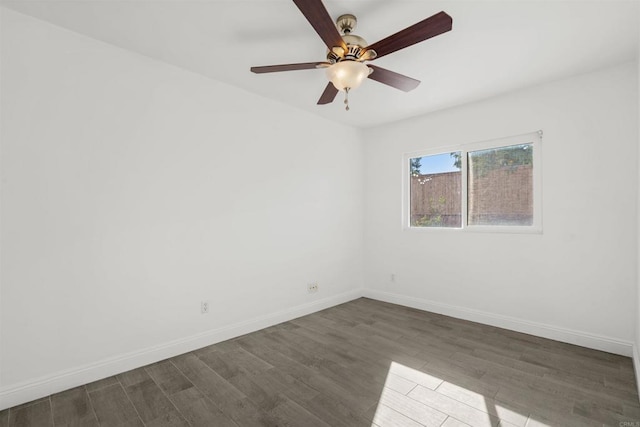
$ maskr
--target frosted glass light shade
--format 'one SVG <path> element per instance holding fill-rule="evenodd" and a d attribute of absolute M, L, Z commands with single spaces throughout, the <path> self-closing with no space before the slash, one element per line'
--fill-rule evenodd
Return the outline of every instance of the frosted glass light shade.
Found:
<path fill-rule="evenodd" d="M 343 91 L 347 88 L 352 89 L 359 87 L 365 78 L 369 75 L 370 71 L 368 67 L 364 63 L 350 60 L 343 60 L 332 65 L 326 69 L 326 74 L 328 78 L 338 90 Z"/>

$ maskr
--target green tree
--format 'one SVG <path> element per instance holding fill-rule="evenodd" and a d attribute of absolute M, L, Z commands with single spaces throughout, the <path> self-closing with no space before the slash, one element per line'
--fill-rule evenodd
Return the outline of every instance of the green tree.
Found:
<path fill-rule="evenodd" d="M 454 152 L 450 153 L 450 155 L 454 160 L 453 166 L 459 169 L 461 169 L 461 152 Z"/>
<path fill-rule="evenodd" d="M 421 162 L 421 157 L 418 157 L 410 159 L 410 172 L 411 176 L 417 176 L 420 174 Z"/>
<path fill-rule="evenodd" d="M 523 144 L 511 146 L 477 151 L 469 153 L 470 171 L 477 176 L 485 176 L 489 171 L 505 168 L 513 168 L 518 166 L 531 165 L 533 162 L 533 152 L 531 144 Z"/>
<path fill-rule="evenodd" d="M 533 150 L 531 144 L 522 144 L 508 147 L 503 147 L 472 152 L 469 152 L 469 159 L 472 172 L 478 176 L 482 176 L 492 170 L 507 167 L 513 167 L 533 164 Z M 453 165 L 458 168 L 461 168 L 462 162 L 461 152 L 454 152 L 449 154 L 453 159 Z"/>

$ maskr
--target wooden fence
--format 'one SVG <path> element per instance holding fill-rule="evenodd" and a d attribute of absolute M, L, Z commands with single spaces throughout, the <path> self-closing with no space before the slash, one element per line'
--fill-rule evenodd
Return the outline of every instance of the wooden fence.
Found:
<path fill-rule="evenodd" d="M 476 225 L 490 224 L 517 225 L 531 225 L 533 218 L 532 165 L 510 166 L 492 170 L 481 176 L 469 176 L 468 201 L 469 223 Z M 411 203 L 410 216 L 412 226 L 461 227 L 461 171 L 436 174 L 412 176 L 410 184 Z"/>

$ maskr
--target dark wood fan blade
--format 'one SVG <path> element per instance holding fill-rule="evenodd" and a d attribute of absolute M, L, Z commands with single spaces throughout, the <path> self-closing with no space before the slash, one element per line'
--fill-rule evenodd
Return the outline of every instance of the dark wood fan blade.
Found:
<path fill-rule="evenodd" d="M 329 49 L 333 47 L 339 46 L 346 50 L 346 46 L 334 22 L 328 13 L 321 0 L 293 0 L 296 5 L 312 26 Z"/>
<path fill-rule="evenodd" d="M 420 83 L 420 81 L 398 73 L 373 65 L 368 65 L 369 68 L 373 69 L 373 73 L 369 74 L 368 78 L 390 86 L 406 92 L 408 92 L 416 88 Z"/>
<path fill-rule="evenodd" d="M 394 34 L 371 45 L 366 48 L 368 50 L 373 49 L 377 54 L 377 58 L 381 57 L 420 42 L 449 31 L 452 29 L 452 18 L 444 12 L 440 12 L 428 18 Z"/>
<path fill-rule="evenodd" d="M 338 92 L 338 91 L 335 87 L 331 82 L 329 82 L 317 103 L 318 105 L 322 105 L 332 103 L 335 98 Z"/>
<path fill-rule="evenodd" d="M 251 67 L 251 72 L 256 73 L 268 73 L 275 72 L 290 71 L 312 69 L 318 68 L 318 66 L 329 63 L 319 62 L 312 62 L 308 63 L 304 63 L 288 64 L 277 65 L 263 66 Z"/>

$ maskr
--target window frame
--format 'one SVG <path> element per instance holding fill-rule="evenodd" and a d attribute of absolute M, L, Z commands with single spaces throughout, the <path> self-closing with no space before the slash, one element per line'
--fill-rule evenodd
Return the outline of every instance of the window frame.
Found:
<path fill-rule="evenodd" d="M 440 147 L 412 152 L 408 152 L 403 154 L 402 181 L 402 229 L 421 232 L 478 232 L 528 234 L 542 234 L 542 130 L 513 136 L 451 146 Z M 533 222 L 531 226 L 513 225 L 468 225 L 468 152 L 498 148 L 532 143 L 533 153 Z M 411 226 L 410 219 L 411 206 L 410 193 L 410 159 L 418 157 L 452 153 L 457 151 L 461 152 L 461 207 L 462 227 L 419 227 Z"/>

